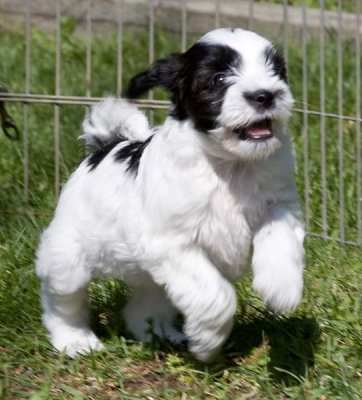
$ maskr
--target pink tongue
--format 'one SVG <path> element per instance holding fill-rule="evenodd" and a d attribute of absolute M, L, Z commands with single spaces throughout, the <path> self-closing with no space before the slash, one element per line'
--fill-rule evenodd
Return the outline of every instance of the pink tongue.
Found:
<path fill-rule="evenodd" d="M 272 137 L 273 135 L 271 130 L 269 124 L 268 124 L 264 122 L 260 122 L 262 123 L 257 123 L 253 125 L 246 128 L 246 133 L 247 137 L 254 139 L 263 139 Z"/>

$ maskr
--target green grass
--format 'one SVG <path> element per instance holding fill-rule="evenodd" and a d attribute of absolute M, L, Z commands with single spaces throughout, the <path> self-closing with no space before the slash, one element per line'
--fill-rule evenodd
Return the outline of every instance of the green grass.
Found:
<path fill-rule="evenodd" d="M 254 0 L 254 1 L 263 3 L 267 3 L 286 4 L 292 6 L 303 7 L 304 5 L 308 8 L 313 8 L 318 9 L 321 4 L 321 0 Z M 342 5 L 343 11 L 348 12 L 355 12 L 356 8 L 356 1 L 352 0 L 343 0 Z M 324 9 L 327 10 L 334 10 L 334 11 L 338 10 L 338 0 L 324 0 Z"/>
<path fill-rule="evenodd" d="M 127 297 L 127 290 L 119 281 L 95 282 L 90 287 L 94 328 L 106 345 L 106 351 L 72 360 L 52 350 L 41 323 L 38 290 L 39 285 L 34 273 L 34 256 L 39 234 L 49 221 L 55 205 L 54 186 L 54 123 L 53 106 L 31 105 L 29 109 L 29 142 L 30 194 L 28 203 L 23 202 L 23 141 L 11 142 L 0 135 L 0 399 L 7 399 L 236 399 L 358 399 L 362 397 L 361 339 L 362 293 L 360 279 L 362 260 L 361 248 L 344 246 L 309 237 L 306 242 L 307 258 L 304 301 L 299 310 L 287 317 L 278 317 L 268 312 L 250 289 L 250 278 L 238 285 L 239 307 L 234 330 L 222 354 L 214 364 L 207 367 L 193 360 L 184 347 L 175 348 L 165 343 L 156 343 L 150 348 L 134 341 L 127 334 L 120 314 Z M 64 20 L 62 26 L 62 94 L 85 95 L 85 44 L 72 34 L 72 21 Z M 0 82 L 5 82 L 12 91 L 22 92 L 24 87 L 24 38 L 22 33 L 0 32 Z M 61 128 L 61 177 L 63 182 L 81 159 L 84 152 L 76 140 L 84 113 L 84 107 L 62 106 L 60 110 Z M 356 124 L 345 122 L 343 127 L 345 164 L 344 173 L 347 239 L 356 240 Z M 32 37 L 32 86 L 34 93 L 54 93 L 54 39 L 34 29 Z M 93 95 L 98 96 L 116 91 L 116 41 L 111 38 L 94 39 L 93 54 Z M 327 152 L 328 234 L 339 238 L 339 177 L 337 135 L 337 121 L 328 119 Z M 309 164 L 311 185 L 308 195 L 311 207 L 311 229 L 320 233 L 322 220 L 320 180 L 319 117 L 309 117 Z M 133 74 L 147 66 L 147 34 L 140 30 L 125 30 L 124 41 L 124 83 Z M 327 112 L 337 112 L 336 36 L 331 32 L 326 41 Z M 353 42 L 345 42 L 343 49 L 345 57 L 344 70 L 345 114 L 353 116 L 356 87 L 354 79 L 355 58 Z M 309 108 L 319 110 L 319 45 L 311 40 L 308 47 L 308 81 Z M 300 43 L 290 43 L 289 56 L 291 85 L 299 108 L 302 96 Z M 302 119 L 296 114 L 290 127 L 295 140 L 298 165 L 297 179 L 300 192 L 304 194 Z M 178 50 L 177 37 L 166 32 L 156 31 L 156 58 Z M 23 108 L 20 104 L 8 105 L 8 110 L 21 128 L 23 121 Z M 162 113 L 156 114 L 156 121 L 162 120 Z"/>

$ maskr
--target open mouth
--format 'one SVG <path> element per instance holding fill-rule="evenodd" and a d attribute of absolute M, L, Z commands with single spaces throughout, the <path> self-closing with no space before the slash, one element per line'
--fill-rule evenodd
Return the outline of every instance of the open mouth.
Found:
<path fill-rule="evenodd" d="M 269 139 L 273 137 L 272 127 L 272 123 L 271 119 L 267 118 L 262 120 L 255 122 L 247 126 L 235 129 L 234 131 L 238 136 L 242 140 L 265 140 Z"/>

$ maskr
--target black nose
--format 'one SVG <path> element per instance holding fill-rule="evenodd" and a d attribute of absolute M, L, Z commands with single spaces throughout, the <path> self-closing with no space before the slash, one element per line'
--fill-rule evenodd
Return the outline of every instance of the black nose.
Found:
<path fill-rule="evenodd" d="M 266 109 L 272 107 L 274 104 L 275 95 L 271 91 L 263 90 L 256 90 L 258 91 L 244 93 L 244 97 L 248 102 L 251 105 L 255 107 L 261 108 L 265 108 Z"/>

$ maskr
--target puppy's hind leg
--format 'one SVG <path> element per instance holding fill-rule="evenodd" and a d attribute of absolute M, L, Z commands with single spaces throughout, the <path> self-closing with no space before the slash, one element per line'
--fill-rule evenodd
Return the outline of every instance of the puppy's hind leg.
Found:
<path fill-rule="evenodd" d="M 169 340 L 174 343 L 179 343 L 185 340 L 185 335 L 174 326 L 175 319 L 178 312 L 167 297 L 164 289 L 154 283 L 151 279 L 147 279 L 146 283 L 142 285 L 134 288 L 135 291 L 124 310 L 124 314 L 128 328 L 136 339 L 146 342 L 151 342 L 154 335 Z"/>
<path fill-rule="evenodd" d="M 89 327 L 88 316 L 88 297 L 86 288 L 79 289 L 75 292 L 67 294 L 58 294 L 49 289 L 48 284 L 43 284 L 42 288 L 41 297 L 43 312 L 43 322 L 50 334 L 52 344 L 58 351 L 65 351 L 67 355 L 73 358 L 79 353 L 84 354 L 92 350 L 99 350 L 104 347 Z"/>
<path fill-rule="evenodd" d="M 103 347 L 95 335 L 89 327 L 88 318 L 88 301 L 87 288 L 90 278 L 90 272 L 87 273 L 82 257 L 79 257 L 79 252 L 71 251 L 75 248 L 71 244 L 61 251 L 59 247 L 55 248 L 47 239 L 45 234 L 38 252 L 37 267 L 37 272 L 42 281 L 41 290 L 41 300 L 43 311 L 42 320 L 50 335 L 51 342 L 56 349 L 60 351 L 64 351 L 71 357 L 75 357 L 77 353 L 86 353 L 93 349 L 98 350 Z"/>

